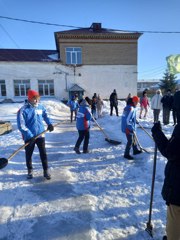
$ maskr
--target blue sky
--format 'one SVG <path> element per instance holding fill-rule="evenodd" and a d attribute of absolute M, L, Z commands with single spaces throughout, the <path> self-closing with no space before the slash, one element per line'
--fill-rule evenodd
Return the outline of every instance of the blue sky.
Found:
<path fill-rule="evenodd" d="M 122 30 L 137 31 L 149 31 L 180 32 L 179 18 L 180 0 L 153 0 L 149 1 L 145 0 L 72 0 L 54 0 L 50 1 L 40 0 L 0 0 L 0 16 L 30 20 L 51 23 L 81 27 L 88 27 L 94 22 L 98 22 L 102 23 L 102 27 Z M 143 79 L 162 78 L 167 67 L 166 57 L 172 54 L 180 54 L 180 34 L 171 33 L 167 34 L 159 33 L 144 33 L 140 38 L 138 42 L 138 79 Z M 0 17 L 0 48 L 40 49 L 55 49 L 54 32 L 59 31 L 68 30 L 71 28 L 44 25 L 8 20 Z"/>

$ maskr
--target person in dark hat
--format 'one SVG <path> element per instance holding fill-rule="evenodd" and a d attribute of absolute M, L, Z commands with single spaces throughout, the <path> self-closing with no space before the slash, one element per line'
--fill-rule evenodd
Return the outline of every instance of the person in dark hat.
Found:
<path fill-rule="evenodd" d="M 164 125 L 168 125 L 169 124 L 170 114 L 171 109 L 172 111 L 173 105 L 173 97 L 171 93 L 171 91 L 169 88 L 166 93 L 162 98 L 161 100 L 163 107 L 163 121 Z"/>
<path fill-rule="evenodd" d="M 50 118 L 49 118 L 45 107 L 39 103 L 40 97 L 39 93 L 37 91 L 33 90 L 28 90 L 28 99 L 25 103 L 19 110 L 17 114 L 17 124 L 18 128 L 22 135 L 25 142 L 26 143 L 30 142 L 29 143 L 25 148 L 26 164 L 28 170 L 28 174 L 27 178 L 32 178 L 33 176 L 32 155 L 36 144 L 38 147 L 42 164 L 44 172 L 44 177 L 49 180 L 51 176 L 48 170 L 48 163 L 46 150 L 45 145 L 45 139 L 44 135 L 42 135 L 36 139 L 35 138 L 36 136 L 40 134 L 45 130 L 43 120 L 47 124 L 48 128 L 47 128 L 50 132 L 54 130 L 54 127 Z"/>
<path fill-rule="evenodd" d="M 166 228 L 167 238 L 162 239 L 175 240 L 179 240 L 180 238 L 180 181 L 180 126 L 180 122 L 178 122 L 173 131 L 172 135 L 169 140 L 163 132 L 160 122 L 156 122 L 151 130 L 154 140 L 157 145 L 158 149 L 164 157 L 168 160 L 166 164 L 164 174 L 165 172 L 165 177 L 162 189 L 162 196 L 166 203 L 167 207 L 167 217 Z M 180 104 L 178 102 L 178 107 Z"/>
<path fill-rule="evenodd" d="M 91 111 L 92 115 L 96 120 L 97 116 L 97 95 L 95 92 L 92 98 Z"/>
<path fill-rule="evenodd" d="M 175 125 L 176 123 L 180 123 L 180 90 L 178 89 L 176 89 L 176 91 L 173 97 L 173 109 L 176 115 L 176 120 L 174 120 Z"/>
<path fill-rule="evenodd" d="M 80 146 L 83 141 L 83 153 L 89 153 L 88 144 L 89 146 L 90 130 L 90 123 L 92 116 L 90 107 L 91 103 L 91 98 L 90 100 L 87 96 L 86 98 L 81 100 L 79 103 L 80 106 L 78 111 L 77 114 L 76 126 L 79 134 L 79 136 L 77 140 L 75 145 L 74 150 L 77 154 L 81 154 L 80 150 Z"/>
<path fill-rule="evenodd" d="M 110 116 L 114 115 L 113 114 L 113 108 L 115 108 L 116 114 L 117 117 L 118 115 L 118 98 L 117 93 L 115 88 L 114 90 L 111 94 L 109 99 L 110 101 Z"/>

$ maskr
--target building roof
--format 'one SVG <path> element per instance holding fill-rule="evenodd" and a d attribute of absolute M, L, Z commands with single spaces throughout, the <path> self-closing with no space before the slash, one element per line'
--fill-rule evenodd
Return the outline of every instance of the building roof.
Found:
<path fill-rule="evenodd" d="M 57 50 L 45 50 L 19 49 L 0 49 L 0 61 L 6 61 L 25 62 L 54 62 L 58 61 L 59 55 Z"/>
<path fill-rule="evenodd" d="M 64 31 L 54 32 L 55 36 L 56 46 L 58 50 L 58 39 L 82 39 L 129 39 L 134 39 L 136 40 L 143 34 L 139 32 L 133 32 L 123 31 L 112 29 L 102 28 L 101 23 L 92 23 L 92 24 L 90 27 L 86 28 L 82 28 Z"/>
<path fill-rule="evenodd" d="M 55 34 L 66 35 L 86 35 L 103 36 L 103 35 L 107 37 L 109 35 L 116 37 L 114 36 L 124 37 L 135 38 L 139 38 L 142 34 L 138 32 L 131 32 L 119 31 L 108 29 L 102 28 L 99 30 L 95 30 L 97 31 L 92 30 L 92 28 L 80 28 L 82 29 L 77 29 L 65 31 L 55 32 Z"/>
<path fill-rule="evenodd" d="M 83 28 L 85 29 L 80 29 L 65 31 L 57 32 L 53 33 L 55 34 L 56 43 L 57 41 L 57 39 L 61 38 L 70 39 L 74 38 L 79 39 L 77 38 L 86 39 L 136 39 L 136 40 L 143 34 L 138 33 L 120 32 L 110 31 L 106 29 L 102 29 L 99 31 L 94 32 L 89 28 Z"/>
<path fill-rule="evenodd" d="M 74 84 L 70 89 L 69 87 L 69 91 L 78 91 L 76 92 L 80 91 L 84 91 L 84 89 L 79 86 L 80 85 Z"/>
<path fill-rule="evenodd" d="M 137 39 L 143 34 L 139 32 L 122 31 L 113 29 L 102 28 L 102 27 L 101 23 L 92 23 L 92 24 L 90 27 L 86 28 L 81 28 L 70 30 L 65 31 L 55 32 L 55 36 L 57 35 L 61 35 L 61 36 L 65 35 L 67 36 L 74 35 L 83 36 L 87 35 L 87 37 L 93 36 L 106 37 L 110 36 L 113 37 L 131 38 L 137 38 Z"/>

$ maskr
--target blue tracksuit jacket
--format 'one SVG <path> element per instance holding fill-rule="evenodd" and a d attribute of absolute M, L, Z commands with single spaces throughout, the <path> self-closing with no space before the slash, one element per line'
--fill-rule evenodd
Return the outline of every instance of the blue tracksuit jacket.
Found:
<path fill-rule="evenodd" d="M 71 111 L 74 111 L 78 109 L 79 107 L 79 105 L 77 101 L 75 100 L 69 100 L 67 104 L 69 106 Z"/>
<path fill-rule="evenodd" d="M 86 130 L 90 128 L 90 123 L 92 115 L 91 114 L 89 106 L 85 100 L 83 100 L 80 105 L 80 107 L 77 113 L 76 124 L 77 129 L 80 130 Z"/>
<path fill-rule="evenodd" d="M 33 106 L 27 101 L 18 111 L 17 116 L 17 124 L 18 128 L 22 134 L 24 141 L 28 141 L 29 139 L 38 135 L 44 131 L 45 129 L 43 122 L 44 121 L 45 121 L 47 125 L 52 124 L 52 123 L 49 117 L 48 116 L 46 109 L 43 105 L 39 104 L 36 106 L 35 107 Z"/>
<path fill-rule="evenodd" d="M 134 106 L 128 105 L 124 108 L 123 114 L 121 120 L 121 129 L 123 133 L 128 133 L 132 132 L 131 133 L 136 130 L 136 108 Z"/>

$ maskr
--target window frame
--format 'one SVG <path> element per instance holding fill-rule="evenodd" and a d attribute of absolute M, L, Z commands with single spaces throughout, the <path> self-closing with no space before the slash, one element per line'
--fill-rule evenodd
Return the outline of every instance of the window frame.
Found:
<path fill-rule="evenodd" d="M 0 82 L 0 97 L 6 97 L 7 96 L 6 85 L 5 80 L 1 79 Z"/>
<path fill-rule="evenodd" d="M 82 48 L 80 47 L 66 47 L 65 50 L 66 60 L 66 64 L 69 65 L 81 65 L 82 63 Z"/>
<path fill-rule="evenodd" d="M 12 81 L 14 81 L 14 96 L 17 97 L 23 97 L 27 96 L 27 93 L 30 88 L 30 80 L 28 79 L 18 80 L 20 79 L 16 79 Z"/>
<path fill-rule="evenodd" d="M 38 81 L 38 89 L 40 96 L 46 97 L 50 97 L 55 96 L 54 81 L 55 80 L 48 79 L 44 80 L 40 79 Z"/>

